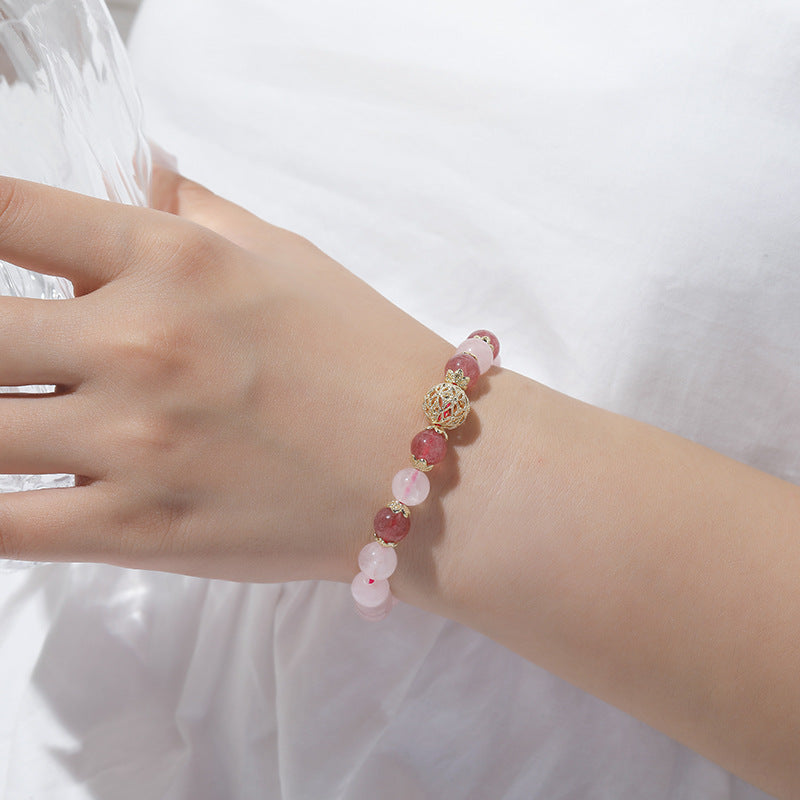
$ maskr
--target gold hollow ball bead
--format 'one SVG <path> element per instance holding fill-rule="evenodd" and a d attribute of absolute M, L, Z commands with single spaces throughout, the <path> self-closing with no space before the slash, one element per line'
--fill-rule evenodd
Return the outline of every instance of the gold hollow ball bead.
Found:
<path fill-rule="evenodd" d="M 469 412 L 470 404 L 465 391 L 455 383 L 443 382 L 431 388 L 425 396 L 423 403 L 423 411 L 432 424 L 448 430 L 453 430 L 464 422 Z"/>

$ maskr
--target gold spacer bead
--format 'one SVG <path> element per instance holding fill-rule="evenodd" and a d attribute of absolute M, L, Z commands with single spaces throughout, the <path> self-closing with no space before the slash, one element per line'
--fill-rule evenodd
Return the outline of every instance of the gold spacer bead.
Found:
<path fill-rule="evenodd" d="M 405 504 L 398 500 L 394 499 L 388 503 L 387 506 L 393 513 L 402 513 L 405 518 L 410 518 L 410 512 L 409 508 Z"/>
<path fill-rule="evenodd" d="M 446 442 L 449 438 L 448 433 L 445 429 L 438 425 L 433 424 L 426 426 L 425 430 L 432 430 L 437 433 L 444 436 Z"/>
<path fill-rule="evenodd" d="M 396 542 L 388 542 L 382 539 L 377 533 L 373 533 L 374 539 L 383 546 L 395 548 L 398 543 Z"/>
<path fill-rule="evenodd" d="M 420 471 L 424 472 L 428 472 L 432 470 L 434 465 L 430 464 L 425 460 L 415 457 L 412 453 L 411 457 L 411 461 L 414 467 Z"/>
<path fill-rule="evenodd" d="M 459 368 L 455 371 L 451 370 L 447 370 L 445 377 L 445 381 L 456 385 L 462 389 L 466 390 L 471 379 L 465 375 L 462 369 Z"/>
<path fill-rule="evenodd" d="M 494 352 L 494 346 L 492 343 L 491 339 L 487 336 L 475 336 L 471 338 L 473 338 L 480 339 L 484 341 L 488 344 L 492 350 L 493 354 Z"/>

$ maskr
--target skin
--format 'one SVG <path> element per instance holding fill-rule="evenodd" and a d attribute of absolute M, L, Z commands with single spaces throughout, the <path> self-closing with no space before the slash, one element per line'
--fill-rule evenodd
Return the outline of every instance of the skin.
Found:
<path fill-rule="evenodd" d="M 56 384 L 53 396 L 1 398 L 0 472 L 76 473 L 79 486 L 0 496 L 0 555 L 17 559 L 94 561 L 241 581 L 352 580 L 359 550 L 370 538 L 371 513 L 385 503 L 398 449 L 423 425 L 418 405 L 453 348 L 300 237 L 270 225 L 172 172 L 156 170 L 153 211 L 122 206 L 0 177 L 0 258 L 74 281 L 76 299 L 59 302 L 0 297 L 1 384 Z M 401 546 L 391 589 L 401 599 L 471 626 L 582 688 L 644 720 L 779 798 L 800 796 L 800 591 L 800 489 L 658 429 L 580 403 L 508 370 L 492 369 L 481 381 L 468 422 L 451 434 L 448 458 L 431 473 L 432 497 L 413 512 L 413 533 Z"/>

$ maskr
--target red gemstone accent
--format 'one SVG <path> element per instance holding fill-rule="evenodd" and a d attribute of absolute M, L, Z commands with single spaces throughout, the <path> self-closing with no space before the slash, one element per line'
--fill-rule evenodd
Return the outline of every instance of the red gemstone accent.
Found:
<path fill-rule="evenodd" d="M 461 369 L 465 375 L 469 380 L 466 391 L 469 392 L 476 384 L 480 375 L 479 367 L 476 359 L 469 355 L 461 354 L 457 354 L 449 359 L 445 367 L 445 375 L 449 369 L 454 371 Z"/>
<path fill-rule="evenodd" d="M 496 335 L 489 331 L 481 329 L 473 332 L 467 337 L 469 339 L 475 337 L 488 338 L 493 349 L 493 355 L 495 359 L 498 356 L 500 351 L 500 344 Z"/>
<path fill-rule="evenodd" d="M 410 527 L 410 517 L 405 517 L 402 512 L 395 513 L 387 506 L 379 510 L 374 519 L 374 530 L 377 535 L 386 542 L 396 543 L 402 540 L 408 534 Z"/>
<path fill-rule="evenodd" d="M 444 459 L 447 448 L 447 443 L 444 436 L 432 430 L 423 430 L 416 434 L 411 443 L 411 454 L 416 458 L 425 460 L 428 464 L 432 465 L 440 463 Z"/>

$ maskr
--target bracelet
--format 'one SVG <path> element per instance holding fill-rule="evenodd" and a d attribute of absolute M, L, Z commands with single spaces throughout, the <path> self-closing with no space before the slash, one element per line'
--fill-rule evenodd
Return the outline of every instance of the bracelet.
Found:
<path fill-rule="evenodd" d="M 443 460 L 447 447 L 448 431 L 460 426 L 467 417 L 470 407 L 467 392 L 490 367 L 499 354 L 499 340 L 492 332 L 478 329 L 469 335 L 446 364 L 444 381 L 431 388 L 424 397 L 423 410 L 431 424 L 414 436 L 411 443 L 411 467 L 401 469 L 392 480 L 393 500 L 378 511 L 373 521 L 374 541 L 363 547 L 358 556 L 359 572 L 350 585 L 357 613 L 366 620 L 377 621 L 385 618 L 398 601 L 391 593 L 388 580 L 397 567 L 396 546 L 410 531 L 410 507 L 422 503 L 428 495 L 430 486 L 426 473 Z"/>

